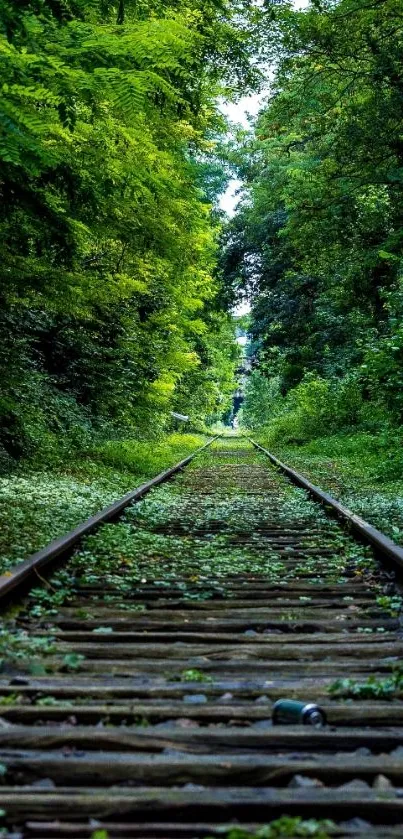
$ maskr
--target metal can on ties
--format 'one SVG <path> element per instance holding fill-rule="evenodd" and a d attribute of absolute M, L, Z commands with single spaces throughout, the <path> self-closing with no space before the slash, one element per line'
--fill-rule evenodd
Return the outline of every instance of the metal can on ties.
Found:
<path fill-rule="evenodd" d="M 272 714 L 272 719 L 273 725 L 287 724 L 302 725 L 307 725 L 318 728 L 325 726 L 327 721 L 325 712 L 317 705 L 313 703 L 305 703 L 300 701 L 284 699 L 276 701 L 273 707 Z"/>

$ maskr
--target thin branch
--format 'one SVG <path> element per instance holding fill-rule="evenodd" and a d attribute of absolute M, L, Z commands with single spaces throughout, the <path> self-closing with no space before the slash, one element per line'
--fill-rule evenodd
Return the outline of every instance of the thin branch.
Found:
<path fill-rule="evenodd" d="M 115 269 L 115 273 L 118 273 L 120 269 L 122 263 L 128 247 L 128 243 L 126 241 L 123 245 L 122 250 Z"/>

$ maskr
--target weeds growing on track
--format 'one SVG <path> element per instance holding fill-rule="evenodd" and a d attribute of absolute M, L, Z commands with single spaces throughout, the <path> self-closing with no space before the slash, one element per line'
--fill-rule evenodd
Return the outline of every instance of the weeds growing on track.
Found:
<path fill-rule="evenodd" d="M 221 444 L 221 451 L 216 444 L 214 449 L 222 454 L 218 485 L 213 484 L 217 459 L 213 451 L 205 453 L 176 480 L 155 490 L 143 500 L 129 508 L 119 523 L 104 526 L 96 533 L 87 537 L 70 565 L 70 588 L 63 571 L 56 574 L 51 583 L 58 592 L 42 591 L 38 603 L 37 590 L 33 593 L 32 616 L 52 616 L 60 598 L 66 599 L 75 581 L 87 585 L 97 585 L 101 582 L 114 590 L 95 595 L 99 601 L 115 604 L 116 608 L 145 610 L 143 603 L 128 605 L 127 598 L 134 586 L 147 583 L 178 590 L 179 596 L 196 601 L 208 600 L 215 596 L 226 597 L 226 580 L 235 574 L 256 575 L 273 584 L 285 584 L 292 578 L 308 574 L 314 583 L 329 582 L 342 584 L 347 581 L 346 569 L 361 578 L 373 576 L 376 566 L 369 550 L 359 545 L 342 532 L 336 522 L 329 520 L 319 506 L 308 499 L 304 491 L 294 487 L 269 467 L 266 459 L 252 450 L 246 454 L 239 446 L 231 447 L 229 455 Z M 273 515 L 277 523 L 308 530 L 300 535 L 304 556 L 288 568 L 293 552 L 291 547 L 271 546 L 262 529 Z M 264 491 L 240 488 L 227 464 L 260 464 L 266 484 Z M 305 615 L 309 615 L 309 598 L 303 596 L 300 603 L 305 605 Z M 208 486 L 208 492 L 202 491 L 201 476 Z M 320 552 L 327 549 L 325 560 Z"/>
<path fill-rule="evenodd" d="M 386 700 L 401 697 L 403 689 L 403 669 L 400 663 L 394 667 L 391 675 L 385 678 L 379 678 L 375 676 L 370 676 L 364 681 L 360 681 L 348 678 L 336 680 L 329 688 L 329 694 L 335 698 L 352 699 L 369 699 Z"/>
<path fill-rule="evenodd" d="M 333 832 L 337 827 L 335 823 L 330 820 L 304 819 L 300 817 L 295 817 L 284 816 L 262 827 L 253 833 L 238 827 L 230 827 L 225 832 L 225 839 L 296 839 L 299 837 L 312 837 L 312 839 L 329 839 L 329 831 Z M 208 839 L 213 839 L 213 837 L 208 837 Z"/>
<path fill-rule="evenodd" d="M 25 464 L 23 474 L 17 471 L 9 477 L 0 477 L 0 574 L 18 563 L 53 539 L 61 535 L 141 483 L 184 458 L 206 442 L 206 438 L 199 435 L 172 434 L 162 442 L 115 441 L 107 443 L 95 450 L 84 454 L 80 459 L 51 471 L 28 471 Z"/>
<path fill-rule="evenodd" d="M 344 585 L 352 576 L 365 581 L 374 596 L 374 603 L 368 611 L 369 618 L 376 614 L 380 620 L 399 611 L 397 595 L 384 593 L 370 550 L 353 541 L 337 524 L 326 516 L 322 508 L 270 467 L 265 457 L 238 444 L 225 446 L 222 442 L 203 454 L 172 482 L 156 489 L 141 501 L 128 508 L 119 523 L 104 525 L 94 534 L 86 538 L 66 569 L 52 575 L 51 586 L 35 589 L 29 594 L 27 611 L 30 617 L 44 619 L 51 639 L 53 617 L 73 593 L 76 584 L 95 587 L 91 601 L 95 613 L 103 604 L 112 605 L 116 610 L 146 612 L 147 606 L 138 595 L 138 587 L 155 585 L 196 604 L 214 598 L 226 598 L 234 576 L 245 580 L 248 576 L 280 586 L 299 579 L 306 583 Z M 315 609 L 308 594 L 304 593 L 283 617 L 288 620 L 315 620 Z M 278 525 L 280 534 L 289 531 L 297 534 L 297 553 L 290 542 L 283 543 L 276 536 Z M 91 606 L 87 609 L 77 608 L 76 618 L 92 618 Z M 342 610 L 356 610 L 351 597 L 347 597 Z M 102 626 L 94 630 L 100 633 L 113 631 L 109 626 Z M 80 668 L 81 661 L 71 662 L 71 669 Z M 62 661 L 58 666 L 69 667 L 70 663 Z M 366 610 L 360 610 L 365 622 Z M 365 633 L 367 626 L 357 628 Z M 185 671 L 181 678 L 188 680 Z"/>
<path fill-rule="evenodd" d="M 355 513 L 361 516 L 398 543 L 403 544 L 403 471 L 402 448 L 396 439 L 392 448 L 387 435 L 359 433 L 342 433 L 310 441 L 300 445 L 278 442 L 269 447 L 279 458 L 299 471 L 324 490 L 328 491 Z M 264 433 L 257 436 L 262 445 L 268 444 Z"/>

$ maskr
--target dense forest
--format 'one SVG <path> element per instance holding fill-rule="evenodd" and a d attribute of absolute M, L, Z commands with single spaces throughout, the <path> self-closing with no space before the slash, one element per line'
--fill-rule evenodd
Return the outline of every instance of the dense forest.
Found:
<path fill-rule="evenodd" d="M 228 129 L 218 106 L 220 100 L 256 89 L 259 73 L 255 66 L 255 33 L 261 13 L 246 0 L 175 0 L 171 2 L 120 0 L 35 0 L 17 3 L 0 2 L 1 76 L 0 132 L 1 234 L 1 305 L 0 374 L 3 386 L 0 401 L 2 447 L 14 459 L 40 451 L 43 459 L 79 446 L 98 432 L 148 434 L 162 430 L 172 409 L 199 418 L 224 411 L 231 399 L 237 355 L 232 320 L 222 303 L 220 280 L 215 269 L 221 221 L 216 199 L 226 186 L 227 167 L 221 147 Z"/>
<path fill-rule="evenodd" d="M 298 12 L 286 5 L 273 6 L 270 38 L 276 74 L 253 136 L 232 152 L 247 185 L 243 200 L 224 236 L 222 264 L 228 294 L 236 298 L 240 293 L 252 298 L 251 331 L 255 361 L 244 410 L 244 420 L 255 429 L 269 424 L 271 439 L 300 442 L 350 426 L 376 432 L 401 425 L 403 408 L 403 296 L 402 273 L 403 235 L 403 10 L 399 0 L 314 0 L 307 9 Z"/>
<path fill-rule="evenodd" d="M 2 87 L 0 108 L 1 258 L 0 408 L 2 450 L 6 458 L 37 457 L 46 462 L 86 446 L 89 441 L 134 435 L 139 440 L 169 429 L 171 410 L 190 415 L 194 426 L 228 416 L 239 362 L 231 311 L 241 300 L 250 300 L 251 367 L 243 413 L 245 426 L 268 429 L 269 439 L 297 443 L 346 428 L 397 435 L 403 412 L 403 292 L 401 271 L 403 240 L 403 12 L 399 0 L 314 0 L 300 11 L 291 2 L 230 0 L 118 0 L 27 0 L 19 4 L 0 2 Z M 257 123 L 248 132 L 227 124 L 221 105 L 258 92 L 265 98 Z M 234 174 L 243 181 L 242 199 L 232 220 L 219 210 L 219 198 Z"/>

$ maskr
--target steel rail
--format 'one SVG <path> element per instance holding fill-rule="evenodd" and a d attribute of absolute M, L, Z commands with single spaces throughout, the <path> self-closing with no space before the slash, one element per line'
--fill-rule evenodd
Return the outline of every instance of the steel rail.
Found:
<path fill-rule="evenodd" d="M 141 499 L 154 488 L 167 481 L 183 469 L 198 455 L 211 445 L 218 438 L 216 436 L 183 460 L 126 494 L 115 502 L 101 510 L 64 535 L 57 538 L 22 562 L 0 576 L 0 601 L 17 588 L 38 579 L 37 572 L 57 559 L 67 558 L 83 537 L 93 532 L 98 526 L 116 519 L 131 504 Z"/>
<path fill-rule="evenodd" d="M 353 533 L 363 541 L 371 545 L 380 554 L 398 565 L 401 570 L 403 566 L 403 549 L 387 536 L 343 505 L 329 494 L 313 484 L 301 474 L 281 461 L 274 455 L 255 441 L 249 438 L 254 447 L 264 453 L 276 467 L 288 477 L 293 483 L 307 491 L 314 499 L 322 504 L 326 509 L 335 513 L 337 517 L 349 527 Z"/>

